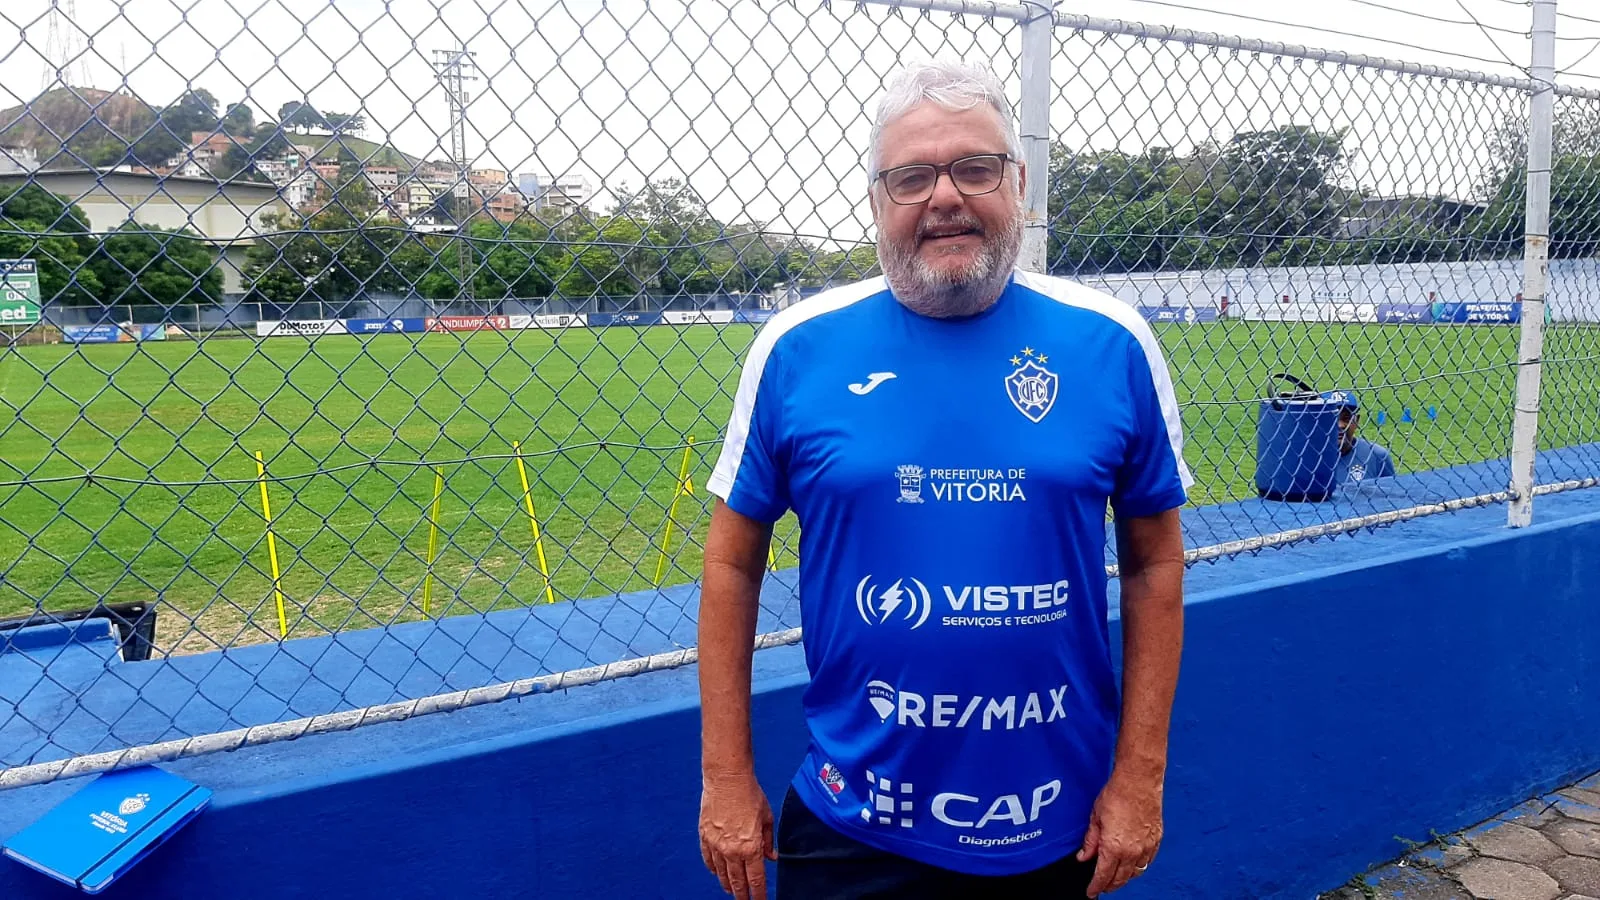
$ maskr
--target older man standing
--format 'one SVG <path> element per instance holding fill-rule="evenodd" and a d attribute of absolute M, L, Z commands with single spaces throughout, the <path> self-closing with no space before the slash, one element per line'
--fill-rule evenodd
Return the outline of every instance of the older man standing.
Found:
<path fill-rule="evenodd" d="M 1117 889 L 1150 865 L 1160 841 L 1167 735 L 1182 641 L 1182 546 L 1177 512 L 1189 481 L 1170 376 L 1151 331 L 1131 307 L 1079 284 L 1018 271 L 1024 172 L 1009 106 L 993 74 L 971 66 L 931 63 L 905 70 L 889 85 L 874 127 L 868 167 L 884 277 L 834 289 L 783 311 L 758 334 L 745 362 L 722 455 L 708 485 L 718 498 L 706 547 L 699 639 L 703 726 L 702 851 L 708 866 L 736 898 L 765 896 L 764 858 L 777 858 L 779 898 L 1083 897 Z M 791 508 L 801 523 L 799 592 L 810 683 L 803 698 L 811 745 L 783 803 L 775 847 L 770 806 L 754 776 L 749 716 L 752 640 L 771 524 Z M 1120 699 L 1111 664 L 1103 551 L 1108 503 L 1116 515 L 1125 665 Z"/>

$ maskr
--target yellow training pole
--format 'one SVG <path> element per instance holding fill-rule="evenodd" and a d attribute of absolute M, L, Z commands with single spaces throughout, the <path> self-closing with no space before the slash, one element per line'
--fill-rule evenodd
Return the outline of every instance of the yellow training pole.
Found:
<path fill-rule="evenodd" d="M 513 448 L 520 479 L 526 511 L 529 517 L 537 558 L 541 573 L 545 580 L 547 602 L 553 604 L 555 600 L 541 535 L 536 516 L 524 463 L 520 453 L 520 442 L 513 441 Z"/>
<path fill-rule="evenodd" d="M 775 570 L 776 561 L 775 558 L 775 549 L 776 541 L 775 538 L 769 542 L 768 568 Z"/>
<path fill-rule="evenodd" d="M 442 467 L 435 467 L 436 476 L 433 497 L 429 519 L 430 530 L 427 553 L 425 579 L 423 589 L 423 609 L 425 615 L 431 615 L 431 597 L 433 582 L 433 566 L 437 556 L 438 521 L 444 480 Z"/>
<path fill-rule="evenodd" d="M 263 456 L 258 450 L 254 455 L 257 463 L 260 494 L 266 528 L 266 534 L 278 621 L 281 637 L 287 637 L 287 626 L 284 599 L 281 588 L 279 563 L 277 554 L 274 534 L 271 527 L 272 519 Z"/>
<path fill-rule="evenodd" d="M 670 504 L 663 534 L 659 557 L 653 580 L 654 585 L 659 587 L 664 577 L 667 564 L 667 556 L 675 520 L 675 512 L 679 499 L 686 494 L 692 495 L 693 491 L 692 482 L 689 477 L 690 460 L 695 440 L 693 436 L 688 436 L 673 497 Z"/>

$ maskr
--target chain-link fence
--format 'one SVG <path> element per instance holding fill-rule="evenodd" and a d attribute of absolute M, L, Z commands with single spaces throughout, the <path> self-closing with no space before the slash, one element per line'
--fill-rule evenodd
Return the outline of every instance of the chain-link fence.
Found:
<path fill-rule="evenodd" d="M 1196 483 L 1184 527 L 1196 560 L 1508 500 L 1518 373 L 1537 361 L 1518 348 L 1546 316 L 1542 293 L 1525 292 L 1530 97 L 1539 83 L 1044 12 L 1042 6 L 924 0 L 899 4 L 578 1 L 494 8 L 453 0 L 402 6 L 291 1 L 242 10 L 222 0 L 23 1 L 0 12 L 18 41 L 0 46 L 0 786 L 386 720 L 692 662 L 704 481 L 727 420 L 738 361 L 774 312 L 827 287 L 878 274 L 863 170 L 870 115 L 887 77 L 907 59 L 941 57 L 989 61 L 1019 105 L 1033 188 L 1025 264 L 1109 290 L 1152 321 L 1173 370 Z M 1596 472 L 1600 95 L 1564 88 L 1556 105 L 1543 418 L 1538 434 L 1542 491 L 1588 484 Z M 1275 446 L 1257 427 L 1293 404 L 1262 409 L 1287 374 L 1317 390 L 1353 393 L 1362 453 L 1324 503 L 1260 499 L 1333 485 L 1329 446 Z M 795 528 L 779 526 L 760 623 L 763 647 L 797 640 Z"/>

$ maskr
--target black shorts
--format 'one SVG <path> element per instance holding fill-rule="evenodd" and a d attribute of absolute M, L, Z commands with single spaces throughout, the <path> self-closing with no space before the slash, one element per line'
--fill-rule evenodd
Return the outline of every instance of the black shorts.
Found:
<path fill-rule="evenodd" d="M 871 898 L 921 898 L 990 900 L 994 898 L 1068 900 L 1084 899 L 1094 871 L 1094 860 L 1079 863 L 1074 853 L 1039 869 L 1013 876 L 978 876 L 950 871 L 873 848 L 838 832 L 809 810 L 790 787 L 783 801 L 777 829 L 777 900 L 867 900 Z"/>

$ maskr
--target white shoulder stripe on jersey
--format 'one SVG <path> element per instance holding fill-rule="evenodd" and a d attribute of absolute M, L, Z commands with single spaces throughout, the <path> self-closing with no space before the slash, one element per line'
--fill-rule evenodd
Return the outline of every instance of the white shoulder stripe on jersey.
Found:
<path fill-rule="evenodd" d="M 795 327 L 814 318 L 842 309 L 887 290 L 887 280 L 880 276 L 826 291 L 782 310 L 761 329 L 747 354 L 734 400 L 733 409 L 719 459 L 707 483 L 707 492 L 726 500 L 735 482 L 743 457 L 758 390 L 770 354 L 777 341 Z"/>
<path fill-rule="evenodd" d="M 1183 458 L 1181 422 L 1170 373 L 1160 348 L 1148 323 L 1133 307 L 1109 294 L 1066 279 L 1026 272 L 1019 269 L 1014 274 L 1018 284 L 1061 303 L 1101 314 L 1125 328 L 1135 337 L 1144 351 L 1158 397 L 1169 440 L 1177 465 L 1181 482 L 1186 490 L 1194 484 L 1194 479 Z"/>

